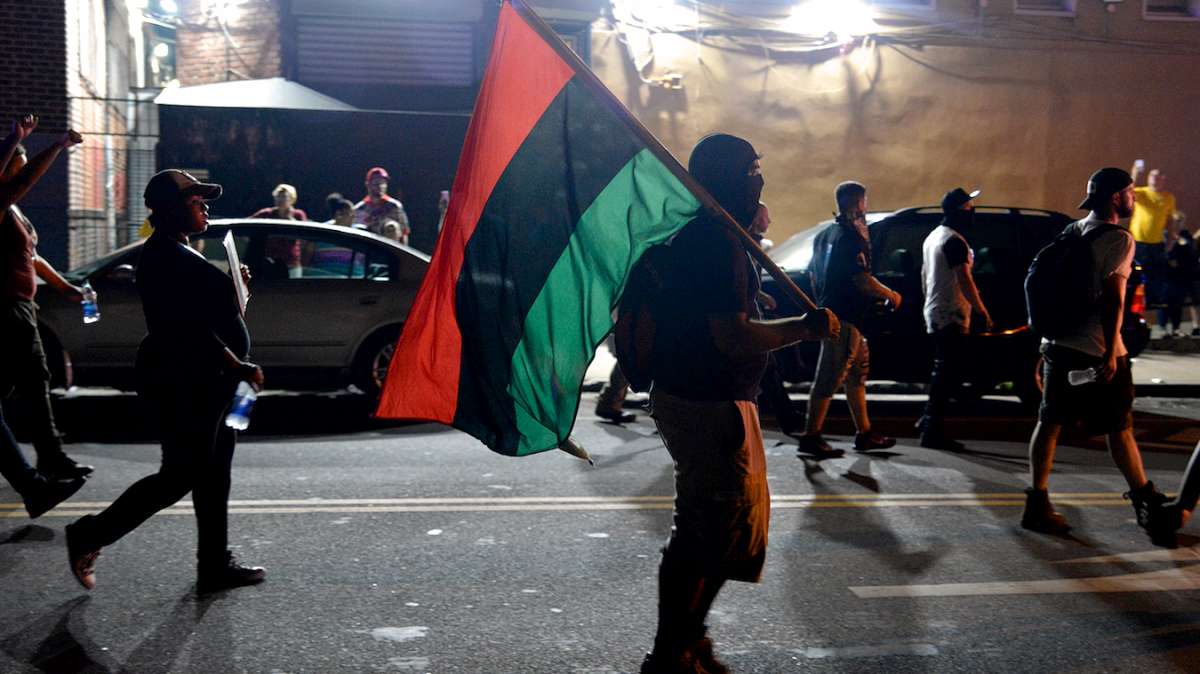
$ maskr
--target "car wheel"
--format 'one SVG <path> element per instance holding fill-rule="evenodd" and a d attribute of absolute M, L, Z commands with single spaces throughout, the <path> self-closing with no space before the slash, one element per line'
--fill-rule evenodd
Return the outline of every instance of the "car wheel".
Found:
<path fill-rule="evenodd" d="M 366 340 L 360 348 L 355 361 L 354 384 L 370 397 L 377 398 L 381 392 L 400 332 L 400 326 L 379 330 Z"/>

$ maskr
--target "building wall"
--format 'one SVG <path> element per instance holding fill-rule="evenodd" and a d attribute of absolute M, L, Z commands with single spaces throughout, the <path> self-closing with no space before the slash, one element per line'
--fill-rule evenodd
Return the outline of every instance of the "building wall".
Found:
<path fill-rule="evenodd" d="M 0 42 L 4 47 L 0 52 L 0 88 L 5 94 L 0 100 L 0 119 L 9 120 L 20 114 L 32 111 L 40 115 L 42 130 L 61 132 L 66 127 L 67 113 L 66 90 L 66 6 L 64 0 L 37 0 L 29 2 L 0 1 Z"/>
<path fill-rule="evenodd" d="M 1012 16 L 1012 2 L 992 0 L 981 18 L 976 1 L 938 0 L 938 12 L 919 15 L 913 24 L 958 21 L 957 30 L 931 39 L 860 46 L 849 53 L 770 53 L 709 35 L 700 44 L 693 33 L 651 35 L 648 65 L 639 72 L 613 23 L 597 21 L 592 36 L 592 68 L 647 127 L 684 162 L 694 142 L 707 133 L 721 130 L 750 138 L 763 155 L 766 202 L 771 206 L 775 241 L 830 217 L 833 187 L 844 178 L 864 181 L 870 189 L 870 207 L 883 210 L 936 203 L 947 189 L 958 185 L 983 187 L 981 203 L 1049 208 L 1075 214 L 1090 171 L 1108 164 L 1128 168 L 1137 157 L 1167 172 L 1182 210 L 1194 209 L 1200 222 L 1200 182 L 1196 181 L 1200 127 L 1194 121 L 1194 101 L 1200 92 L 1199 22 L 1145 22 L 1141 2 L 1124 2 L 1110 15 L 1100 3 L 1079 3 L 1076 17 Z M 682 74 L 682 90 L 642 83 L 670 73 Z"/>
<path fill-rule="evenodd" d="M 177 34 L 177 75 L 181 84 L 186 86 L 241 79 L 256 79 L 283 76 L 281 0 L 243 0 L 234 4 L 217 0 L 179 0 L 181 24 Z M 232 7 L 222 12 L 221 7 Z"/>

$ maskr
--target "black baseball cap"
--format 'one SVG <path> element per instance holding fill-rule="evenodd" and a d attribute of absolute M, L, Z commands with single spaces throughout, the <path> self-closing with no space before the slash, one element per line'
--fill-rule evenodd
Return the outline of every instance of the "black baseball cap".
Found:
<path fill-rule="evenodd" d="M 1114 167 L 1106 167 L 1095 172 L 1089 179 L 1087 186 L 1087 198 L 1079 205 L 1079 209 L 1090 210 L 1095 210 L 1113 195 L 1120 192 L 1133 183 L 1133 180 L 1129 173 L 1122 169 Z"/>
<path fill-rule="evenodd" d="M 144 193 L 145 205 L 152 210 L 170 206 L 178 203 L 188 196 L 197 195 L 208 201 L 214 200 L 220 197 L 222 193 L 222 188 L 219 184 L 203 183 L 189 173 L 176 169 L 168 169 L 159 172 L 153 176 L 146 186 Z"/>
<path fill-rule="evenodd" d="M 966 192 L 961 186 L 947 192 L 944 196 L 941 202 L 941 207 L 944 213 L 949 213 L 958 210 L 964 204 L 981 195 L 981 189 L 976 189 L 970 192 Z"/>

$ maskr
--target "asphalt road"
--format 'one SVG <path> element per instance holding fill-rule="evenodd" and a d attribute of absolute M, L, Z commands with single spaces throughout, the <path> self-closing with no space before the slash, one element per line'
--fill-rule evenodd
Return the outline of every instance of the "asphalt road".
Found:
<path fill-rule="evenodd" d="M 593 674 L 636 671 L 654 631 L 657 556 L 670 526 L 671 465 L 647 418 L 621 428 L 592 418 L 589 393 L 574 434 L 597 460 L 593 467 L 557 451 L 518 460 L 494 455 L 461 433 L 435 426 L 393 426 L 364 421 L 353 397 L 277 396 L 265 398 L 236 458 L 231 539 L 242 559 L 269 567 L 267 583 L 199 599 L 193 589 L 194 526 L 187 502 L 160 514 L 100 556 L 96 591 L 81 591 L 68 572 L 61 528 L 73 518 L 94 511 L 156 465 L 159 453 L 129 396 L 81 396 L 63 401 L 60 415 L 75 441 L 70 452 L 97 466 L 97 474 L 73 500 L 35 522 L 27 521 L 8 485 L 0 486 L 0 672 L 397 672 Z M 774 496 L 770 550 L 763 583 L 728 585 L 709 621 L 718 649 L 736 672 L 1030 672 L 1196 671 L 1200 656 L 1200 529 L 1190 528 L 1177 550 L 1154 549 L 1135 526 L 1121 479 L 1100 446 L 1079 441 L 1060 451 L 1053 487 L 1058 504 L 1076 527 L 1071 538 L 1047 537 L 1019 529 L 1028 420 L 1010 401 L 987 401 L 965 411 L 956 429 L 971 440 L 969 453 L 950 454 L 920 449 L 909 436 L 894 450 L 815 463 L 798 459 L 778 433 L 768 433 L 770 483 Z M 1176 416 L 1137 415 L 1151 478 L 1172 490 L 1199 434 L 1192 403 L 1143 401 L 1138 406 Z M 878 426 L 904 432 L 919 404 L 901 395 L 873 402 Z"/>

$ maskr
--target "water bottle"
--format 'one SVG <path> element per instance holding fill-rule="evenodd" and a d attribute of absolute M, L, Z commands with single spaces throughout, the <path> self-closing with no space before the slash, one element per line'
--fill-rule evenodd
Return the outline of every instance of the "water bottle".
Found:
<path fill-rule="evenodd" d="M 83 297 L 82 301 L 83 323 L 88 324 L 97 322 L 101 316 L 98 307 L 96 293 L 89 282 L 85 282 L 82 287 L 82 293 Z"/>
<path fill-rule="evenodd" d="M 250 414 L 257 398 L 257 393 L 248 382 L 242 381 L 237 387 L 231 409 L 225 420 L 227 426 L 236 430 L 244 430 L 248 427 Z"/>
<path fill-rule="evenodd" d="M 1094 382 L 1098 379 L 1098 372 L 1096 367 L 1083 369 L 1068 371 L 1068 380 L 1071 386 L 1077 386 Z"/>

